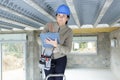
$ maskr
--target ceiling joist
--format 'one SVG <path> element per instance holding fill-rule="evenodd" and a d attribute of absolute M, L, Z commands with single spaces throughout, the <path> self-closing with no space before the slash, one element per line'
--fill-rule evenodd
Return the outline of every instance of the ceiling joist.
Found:
<path fill-rule="evenodd" d="M 45 25 L 32 19 L 21 14 L 16 12 L 15 11 L 8 8 L 4 7 L 0 5 L 0 9 L 2 10 L 13 14 L 23 18 L 23 19 L 27 19 L 27 20 L 35 23 L 39 25 Z"/>
<path fill-rule="evenodd" d="M 25 24 L 24 24 L 14 21 L 1 17 L 0 16 L 0 21 L 1 21 L 5 22 L 10 23 L 21 26 L 27 28 L 25 27 L 30 28 L 32 28 L 30 29 L 36 30 L 37 28 L 30 26 L 29 26 Z"/>
<path fill-rule="evenodd" d="M 106 0 L 106 1 L 98 17 L 95 23 L 94 22 L 94 27 L 96 27 L 99 23 L 106 12 L 110 6 L 112 4 L 113 0 Z"/>
<path fill-rule="evenodd" d="M 112 26 L 118 23 L 119 25 L 120 23 L 117 22 L 120 22 L 120 19 L 117 20 L 109 26 Z"/>
<path fill-rule="evenodd" d="M 14 28 L 6 25 L 1 25 L 0 23 L 0 29 L 2 27 L 3 28 L 7 28 L 11 29 Z"/>
<path fill-rule="evenodd" d="M 66 2 L 70 9 L 73 17 L 78 27 L 80 27 L 80 21 L 79 21 L 77 13 L 75 7 L 73 3 L 73 0 L 66 0 Z"/>
<path fill-rule="evenodd" d="M 0 25 L 0 29 L 5 29 L 12 30 L 12 28 L 7 26 L 4 26 Z"/>
<path fill-rule="evenodd" d="M 0 24 L 1 27 L 0 28 L 6 28 L 11 30 L 12 28 L 12 30 L 16 29 L 19 30 L 23 30 L 24 28 L 17 27 L 8 25 L 2 24 Z M 13 23 L 12 25 L 14 25 Z"/>
<path fill-rule="evenodd" d="M 22 0 L 25 2 L 29 5 L 34 8 L 41 13 L 49 18 L 53 21 L 55 21 L 55 18 L 48 13 L 42 8 L 36 4 L 33 0 Z"/>

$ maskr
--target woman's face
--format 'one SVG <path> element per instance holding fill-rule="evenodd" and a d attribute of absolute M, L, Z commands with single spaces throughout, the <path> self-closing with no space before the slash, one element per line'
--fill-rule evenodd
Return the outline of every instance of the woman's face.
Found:
<path fill-rule="evenodd" d="M 57 14 L 56 19 L 59 26 L 63 26 L 67 23 L 65 22 L 68 21 L 68 18 L 66 14 Z"/>

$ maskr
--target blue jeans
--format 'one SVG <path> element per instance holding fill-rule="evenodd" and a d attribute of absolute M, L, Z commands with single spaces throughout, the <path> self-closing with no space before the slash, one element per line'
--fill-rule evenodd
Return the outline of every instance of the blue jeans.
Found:
<path fill-rule="evenodd" d="M 65 56 L 57 59 L 53 59 L 51 62 L 51 69 L 49 70 L 45 70 L 45 74 L 46 76 L 50 74 L 64 74 L 66 66 L 67 61 L 67 57 Z M 51 77 L 47 80 L 63 80 L 63 77 Z"/>

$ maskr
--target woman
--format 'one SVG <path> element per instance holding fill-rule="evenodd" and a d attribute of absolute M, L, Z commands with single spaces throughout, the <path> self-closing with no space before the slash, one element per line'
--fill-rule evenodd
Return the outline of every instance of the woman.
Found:
<path fill-rule="evenodd" d="M 46 48 L 45 51 L 45 53 L 49 52 L 51 50 L 53 54 L 53 58 L 51 62 L 52 66 L 51 66 L 50 70 L 45 70 L 45 74 L 46 76 L 50 74 L 64 74 L 66 66 L 67 60 L 67 56 L 66 56 L 71 50 L 72 42 L 73 32 L 72 34 L 72 29 L 70 29 L 67 25 L 67 23 L 70 17 L 70 11 L 68 7 L 69 6 L 67 6 L 63 4 L 64 5 L 60 5 L 57 10 L 56 13 L 56 22 L 49 23 L 47 24 L 42 32 L 43 33 L 49 32 L 50 31 L 49 29 L 49 25 L 50 23 L 52 27 L 54 32 L 58 32 L 60 36 L 60 43 L 58 44 L 56 40 L 46 39 L 46 43 L 49 44 L 53 45 L 55 47 L 51 49 Z M 49 80 L 63 80 L 62 77 L 53 77 L 55 78 L 51 77 L 53 78 L 49 78 Z"/>

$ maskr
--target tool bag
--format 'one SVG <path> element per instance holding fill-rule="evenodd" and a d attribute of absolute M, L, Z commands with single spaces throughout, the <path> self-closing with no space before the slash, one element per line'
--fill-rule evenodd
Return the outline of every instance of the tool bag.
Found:
<path fill-rule="evenodd" d="M 51 56 L 49 56 L 41 55 L 39 62 L 42 66 L 43 64 L 44 69 L 49 70 L 51 67 Z"/>

